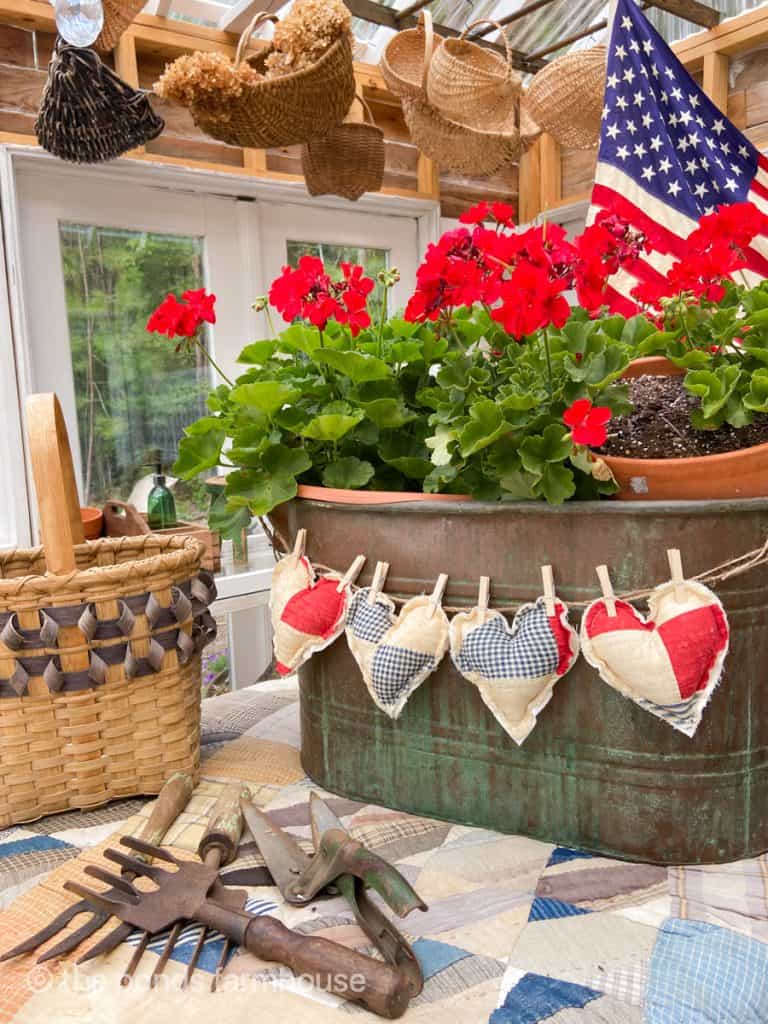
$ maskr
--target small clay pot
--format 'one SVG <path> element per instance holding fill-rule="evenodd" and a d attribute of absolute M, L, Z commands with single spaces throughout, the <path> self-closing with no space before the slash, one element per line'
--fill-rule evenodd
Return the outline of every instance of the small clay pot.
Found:
<path fill-rule="evenodd" d="M 83 525 L 84 536 L 86 540 L 94 540 L 98 538 L 102 535 L 103 527 L 103 513 L 100 508 L 90 507 L 81 507 L 80 511 Z"/>

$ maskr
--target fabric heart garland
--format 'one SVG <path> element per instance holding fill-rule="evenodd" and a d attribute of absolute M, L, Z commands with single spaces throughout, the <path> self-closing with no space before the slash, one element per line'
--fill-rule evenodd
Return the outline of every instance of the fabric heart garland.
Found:
<path fill-rule="evenodd" d="M 299 531 L 293 552 L 276 564 L 272 575 L 270 604 L 277 672 L 283 675 L 293 672 L 315 653 L 324 649 L 334 642 L 342 633 L 351 598 L 350 584 L 359 573 L 365 558 L 358 556 L 344 577 L 334 573 L 317 578 L 310 562 L 303 553 L 307 532 Z"/>
<path fill-rule="evenodd" d="M 432 595 L 412 598 L 403 607 L 397 616 L 394 601 L 378 591 L 386 572 L 385 563 L 379 563 L 372 586 L 358 591 L 351 602 L 347 619 L 346 634 L 349 647 L 358 664 L 369 692 L 376 706 L 394 720 L 398 718 L 411 695 L 426 678 L 435 671 L 449 647 L 449 624 L 440 602 L 447 577 L 441 576 Z"/>
<path fill-rule="evenodd" d="M 669 551 L 672 580 L 656 588 L 648 600 L 650 615 L 644 618 L 630 603 L 615 599 L 606 566 L 598 567 L 604 596 L 588 607 L 582 620 L 581 643 L 585 658 L 599 673 L 602 679 L 622 694 L 687 736 L 693 737 L 700 723 L 704 709 L 720 679 L 729 643 L 729 626 L 723 606 L 711 590 L 697 581 L 684 579 L 678 551 Z"/>
<path fill-rule="evenodd" d="M 484 702 L 502 727 L 519 746 L 523 743 L 535 726 L 538 715 L 551 699 L 555 683 L 571 669 L 579 654 L 578 634 L 568 622 L 568 608 L 555 598 L 550 566 L 544 567 L 545 595 L 534 603 L 521 606 L 510 625 L 501 613 L 487 610 L 489 579 L 482 577 L 478 606 L 470 612 L 456 615 L 450 625 L 451 656 L 456 669 L 477 688 Z"/>

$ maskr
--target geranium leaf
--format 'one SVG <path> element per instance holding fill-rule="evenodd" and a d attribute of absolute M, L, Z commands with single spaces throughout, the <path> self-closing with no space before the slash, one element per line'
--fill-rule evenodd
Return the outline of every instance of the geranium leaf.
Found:
<path fill-rule="evenodd" d="M 571 470 L 561 464 L 547 463 L 540 477 L 536 484 L 536 488 L 546 499 L 551 504 L 561 504 L 574 495 L 576 488 L 573 474 Z"/>
<path fill-rule="evenodd" d="M 349 351 L 341 351 L 325 348 L 318 348 L 313 353 L 313 361 L 327 365 L 348 377 L 351 380 L 357 383 L 384 379 L 391 376 L 391 369 L 382 359 L 359 352 Z"/>
<path fill-rule="evenodd" d="M 320 331 L 316 328 L 310 327 L 295 323 L 282 332 L 279 338 L 280 347 L 291 352 L 302 352 L 311 356 L 321 345 Z"/>
<path fill-rule="evenodd" d="M 235 470 L 226 477 L 226 491 L 227 507 L 233 510 L 239 507 L 248 508 L 252 514 L 258 516 L 265 515 L 277 506 L 295 497 L 297 493 L 297 483 L 294 477 L 274 476 L 262 471 L 248 470 Z"/>
<path fill-rule="evenodd" d="M 469 411 L 471 419 L 469 423 L 464 427 L 459 436 L 459 443 L 462 457 L 466 458 L 491 444 L 500 437 L 508 428 L 501 411 L 495 403 L 488 398 L 472 405 Z"/>
<path fill-rule="evenodd" d="M 253 365 L 262 365 L 268 361 L 274 353 L 277 346 L 275 342 L 267 339 L 254 342 L 245 347 L 237 358 L 238 363 Z"/>
<path fill-rule="evenodd" d="M 213 427 L 209 425 L 205 430 L 200 429 L 201 420 L 187 428 L 186 435 L 180 440 L 178 457 L 173 467 L 173 472 L 178 476 L 186 480 L 190 479 L 202 472 L 217 466 L 220 458 L 222 446 L 226 437 L 226 430 L 221 427 Z"/>
<path fill-rule="evenodd" d="M 351 456 L 338 459 L 326 466 L 322 477 L 324 485 L 328 487 L 346 489 L 354 489 L 364 487 L 374 475 L 374 467 L 368 462 Z"/>
<path fill-rule="evenodd" d="M 539 476 L 543 474 L 546 464 L 562 463 L 571 453 L 573 446 L 565 428 L 558 424 L 549 424 L 541 435 L 527 437 L 521 444 L 519 449 L 522 465 L 526 470 Z"/>
<path fill-rule="evenodd" d="M 378 426 L 383 429 L 396 429 L 414 420 L 417 416 L 407 408 L 402 399 L 386 397 L 367 402 L 360 402 L 361 407 L 365 411 L 365 415 Z"/>
<path fill-rule="evenodd" d="M 393 358 L 396 362 L 407 364 L 423 361 L 423 352 L 421 344 L 411 341 L 401 341 L 393 344 L 391 349 Z"/>
<path fill-rule="evenodd" d="M 299 396 L 300 392 L 289 385 L 275 380 L 269 380 L 238 385 L 232 391 L 230 397 L 235 404 L 256 409 L 268 416 L 272 415 L 293 399 Z"/>
<path fill-rule="evenodd" d="M 425 443 L 432 453 L 431 458 L 432 463 L 437 467 L 441 467 L 450 463 L 451 459 L 451 453 L 450 449 L 454 444 L 457 439 L 457 434 L 454 429 L 446 425 L 440 424 L 437 427 L 433 436 L 426 438 Z"/>
<path fill-rule="evenodd" d="M 338 441 L 350 431 L 364 418 L 363 411 L 359 410 L 350 414 L 338 413 L 326 413 L 316 416 L 299 431 L 302 436 L 319 441 Z"/>
<path fill-rule="evenodd" d="M 298 476 L 312 467 L 312 461 L 308 453 L 302 448 L 291 448 L 282 444 L 277 444 L 269 447 L 264 451 L 262 458 L 262 465 L 269 473 L 279 476 Z"/>

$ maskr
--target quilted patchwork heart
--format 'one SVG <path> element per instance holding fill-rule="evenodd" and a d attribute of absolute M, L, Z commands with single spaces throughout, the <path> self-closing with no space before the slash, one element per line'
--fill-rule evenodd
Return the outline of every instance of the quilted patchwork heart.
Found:
<path fill-rule="evenodd" d="M 645 619 L 632 605 L 622 601 L 615 601 L 615 615 L 610 615 L 604 599 L 589 605 L 582 622 L 581 641 L 585 658 L 609 685 L 688 736 L 693 736 L 701 720 L 704 708 L 719 680 L 729 643 L 729 627 L 722 605 L 708 588 L 695 581 L 668 583 L 656 589 L 649 599 L 650 615 Z"/>
<path fill-rule="evenodd" d="M 377 594 L 374 604 L 369 603 L 370 590 L 366 588 L 357 592 L 350 605 L 347 620 L 346 633 L 349 647 L 359 666 L 370 695 L 378 707 L 393 719 L 398 718 L 411 694 L 436 668 L 448 648 L 448 621 L 441 607 L 437 607 L 432 615 L 429 596 L 416 597 L 406 603 L 397 617 L 394 603 L 385 594 Z"/>
<path fill-rule="evenodd" d="M 548 614 L 546 600 L 542 598 L 535 603 L 520 607 L 510 627 L 501 613 L 477 608 L 470 612 L 457 615 L 451 623 L 450 631 L 452 660 L 460 673 L 477 687 L 484 702 L 502 727 L 518 744 L 522 744 L 535 726 L 537 715 L 550 700 L 555 683 L 571 669 L 578 655 L 578 636 L 568 622 L 567 607 L 556 601 L 553 615 Z"/>
<path fill-rule="evenodd" d="M 288 557 L 277 564 L 273 571 L 270 604 L 274 637 L 274 647 L 278 672 L 283 675 L 294 671 L 312 655 L 330 645 L 342 633 L 349 600 L 348 587 L 338 591 L 339 575 L 328 575 L 317 580 L 309 559 Z"/>

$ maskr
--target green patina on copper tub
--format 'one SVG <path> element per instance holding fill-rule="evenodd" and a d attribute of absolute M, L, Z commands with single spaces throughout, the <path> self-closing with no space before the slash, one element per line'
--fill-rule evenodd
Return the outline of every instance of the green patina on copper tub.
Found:
<path fill-rule="evenodd" d="M 534 837 L 615 856 L 661 863 L 724 863 L 768 850 L 768 569 L 762 567 L 717 586 L 733 630 L 725 674 L 691 740 L 617 694 L 582 660 L 557 686 L 534 731 L 520 749 L 499 727 L 473 686 L 460 677 L 448 657 L 412 697 L 396 723 L 374 707 L 343 637 L 300 670 L 303 767 L 312 778 L 331 792 L 420 814 Z M 540 593 L 540 566 L 553 564 L 561 597 L 575 602 L 597 596 L 595 565 L 608 563 L 617 591 L 645 588 L 668 579 L 666 548 L 679 547 L 689 576 L 762 545 L 768 533 L 768 499 L 681 503 L 573 503 L 556 509 L 539 504 L 429 503 L 368 507 L 299 500 L 279 510 L 276 520 L 291 538 L 301 526 L 309 531 L 308 553 L 315 561 L 344 570 L 359 551 L 369 557 L 362 583 L 369 580 L 377 559 L 391 563 L 386 589 L 403 595 L 430 591 L 439 572 L 450 573 L 446 604 L 474 603 L 480 574 L 492 577 L 492 604 L 524 603 Z"/>

